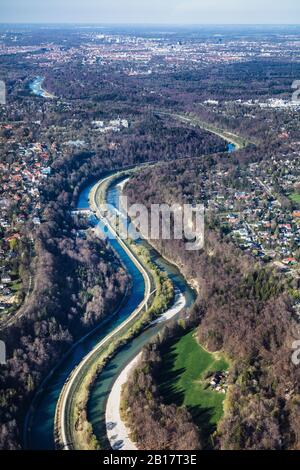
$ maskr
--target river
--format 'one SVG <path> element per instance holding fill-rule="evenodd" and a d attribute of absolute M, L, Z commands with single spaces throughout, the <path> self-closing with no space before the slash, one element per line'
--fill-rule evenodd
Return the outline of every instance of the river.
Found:
<path fill-rule="evenodd" d="M 54 95 L 53 95 L 42 88 L 42 84 L 43 84 L 45 78 L 43 77 L 37 76 L 29 85 L 29 87 L 32 93 L 37 96 L 45 98 L 54 98 Z"/>
<path fill-rule="evenodd" d="M 118 254 L 132 278 L 133 286 L 131 293 L 126 303 L 115 317 L 110 320 L 105 326 L 101 326 L 73 348 L 45 383 L 31 410 L 25 431 L 27 449 L 44 450 L 54 450 L 54 421 L 56 404 L 64 384 L 72 371 L 91 350 L 108 334 L 124 321 L 140 303 L 143 299 L 145 286 L 143 276 L 116 240 L 110 240 L 111 245 Z M 121 350 L 102 372 L 91 392 L 88 409 L 88 417 L 94 428 L 95 433 L 105 447 L 109 445 L 105 440 L 105 404 L 113 384 L 121 371 L 149 340 L 157 334 L 163 327 L 165 323 L 155 323 Z M 175 301 L 184 294 L 187 308 L 191 306 L 195 299 L 195 293 L 187 283 L 177 268 L 162 258 L 155 250 L 142 240 L 138 243 L 145 244 L 150 251 L 152 260 L 158 265 L 160 269 L 165 271 L 172 280 L 176 295 Z M 107 194 L 107 202 L 118 208 L 120 195 L 120 186 L 116 184 L 110 187 Z M 80 195 L 77 205 L 78 209 L 90 208 L 88 196 L 93 184 L 83 190 Z M 99 223 L 98 228 L 103 231 L 103 227 Z M 90 223 L 95 225 L 95 218 Z"/>
<path fill-rule="evenodd" d="M 227 149 L 228 153 L 231 153 L 235 151 L 236 149 L 236 148 L 235 144 L 231 143 L 230 142 L 227 146 Z"/>

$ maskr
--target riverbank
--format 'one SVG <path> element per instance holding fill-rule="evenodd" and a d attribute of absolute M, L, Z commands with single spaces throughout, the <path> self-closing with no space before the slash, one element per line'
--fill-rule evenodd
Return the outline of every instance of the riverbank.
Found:
<path fill-rule="evenodd" d="M 113 450 L 138 450 L 137 446 L 130 437 L 130 429 L 122 419 L 121 414 L 121 400 L 123 387 L 127 382 L 134 369 L 138 364 L 143 353 L 139 353 L 123 370 L 115 382 L 112 389 L 107 402 L 105 415 L 107 434 L 108 439 Z"/>

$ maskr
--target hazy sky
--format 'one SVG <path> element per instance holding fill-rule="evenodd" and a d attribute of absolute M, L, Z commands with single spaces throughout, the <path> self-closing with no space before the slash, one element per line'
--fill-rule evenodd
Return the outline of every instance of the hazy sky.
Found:
<path fill-rule="evenodd" d="M 228 23 L 248 24 L 253 23 L 261 24 L 274 23 L 281 24 L 285 23 L 300 24 L 300 0 L 294 0 L 0 0 L 0 22 L 43 22 L 121 23 L 158 23 L 162 24 L 173 23 L 177 24 Z"/>

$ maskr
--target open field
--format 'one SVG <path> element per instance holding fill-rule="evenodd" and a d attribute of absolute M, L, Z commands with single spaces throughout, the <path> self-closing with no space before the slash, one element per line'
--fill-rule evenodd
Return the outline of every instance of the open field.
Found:
<path fill-rule="evenodd" d="M 194 332 L 192 331 L 182 337 L 166 348 L 161 369 L 163 372 L 160 378 L 160 391 L 165 398 L 166 403 L 175 403 L 179 405 L 185 405 L 190 412 L 201 431 L 207 446 L 209 447 L 209 437 L 215 430 L 218 422 L 223 414 L 223 403 L 225 395 L 209 388 L 205 389 L 206 385 L 205 376 L 208 372 L 224 371 L 228 369 L 229 364 L 220 353 L 211 354 L 205 350 L 197 343 Z"/>
<path fill-rule="evenodd" d="M 295 192 L 291 194 L 290 193 L 289 199 L 295 204 L 299 207 L 300 207 L 300 194 L 296 192 Z"/>

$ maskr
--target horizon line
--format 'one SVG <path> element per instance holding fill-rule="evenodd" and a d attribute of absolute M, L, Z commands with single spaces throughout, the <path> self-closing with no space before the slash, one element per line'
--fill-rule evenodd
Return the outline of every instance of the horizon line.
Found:
<path fill-rule="evenodd" d="M 37 21 L 30 22 L 18 21 L 0 21 L 0 25 L 73 25 L 102 26 L 300 26 L 300 23 L 172 23 L 140 22 L 136 23 L 120 22 L 112 23 L 114 22 L 79 22 L 59 21 L 55 22 Z"/>

